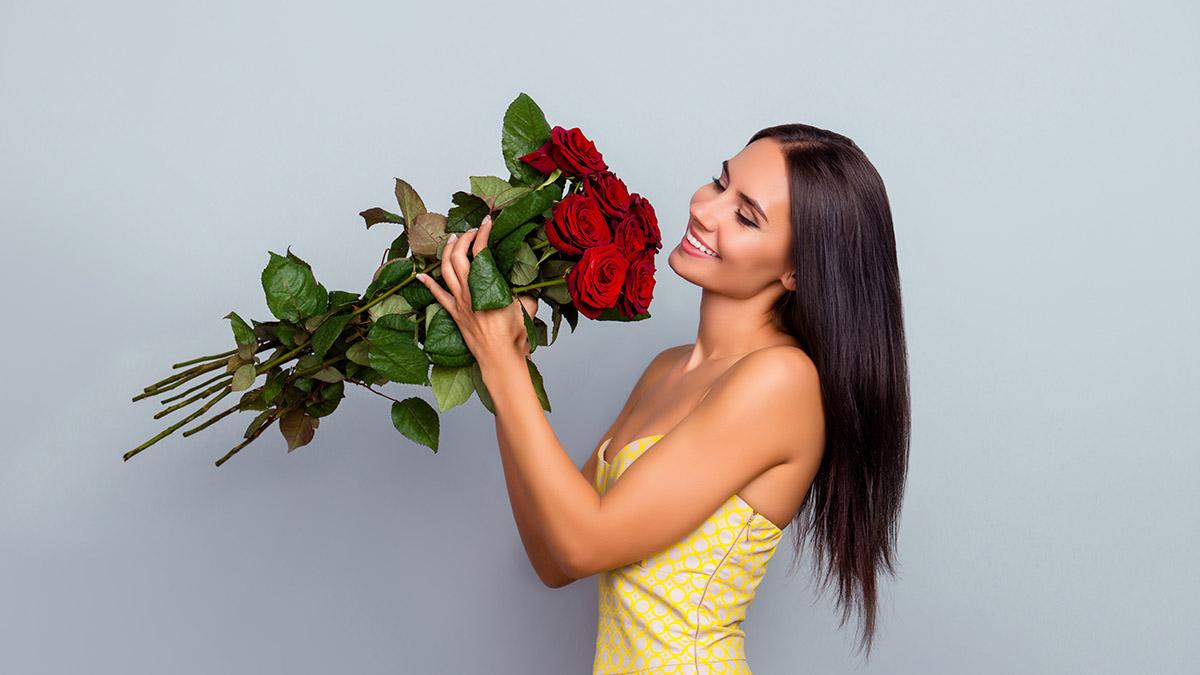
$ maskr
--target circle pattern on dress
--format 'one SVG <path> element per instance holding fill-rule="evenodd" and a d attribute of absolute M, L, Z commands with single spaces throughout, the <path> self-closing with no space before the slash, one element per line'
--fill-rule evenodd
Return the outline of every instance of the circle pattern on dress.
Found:
<path fill-rule="evenodd" d="M 745 652 L 745 634 L 741 625 L 783 532 L 735 494 L 693 531 L 677 543 L 641 561 L 601 573 L 598 578 L 598 620 L 593 675 L 697 675 L 706 674 L 751 675 Z M 633 441 L 616 453 L 611 464 L 603 460 L 608 441 L 600 446 L 594 487 L 602 495 L 622 472 L 664 435 L 658 434 Z"/>

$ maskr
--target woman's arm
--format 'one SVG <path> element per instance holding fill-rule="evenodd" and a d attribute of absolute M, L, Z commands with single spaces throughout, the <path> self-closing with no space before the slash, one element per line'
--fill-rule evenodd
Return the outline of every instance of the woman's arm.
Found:
<path fill-rule="evenodd" d="M 560 588 L 577 580 L 564 572 L 554 559 L 546 544 L 541 523 L 536 521 L 536 514 L 529 499 L 528 487 L 512 463 L 511 439 L 498 415 L 496 419 L 496 431 L 510 504 L 525 551 L 540 580 L 549 588 Z M 627 417 L 644 391 L 660 370 L 665 356 L 677 347 L 660 352 L 646 368 L 631 391 L 622 409 L 602 437 L 602 441 L 610 437 L 613 432 Z M 597 462 L 595 456 L 599 449 L 598 444 L 586 459 L 580 472 L 593 484 Z"/>

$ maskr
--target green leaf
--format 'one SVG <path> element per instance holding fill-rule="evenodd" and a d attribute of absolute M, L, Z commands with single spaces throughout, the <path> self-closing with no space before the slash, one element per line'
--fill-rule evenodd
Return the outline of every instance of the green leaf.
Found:
<path fill-rule="evenodd" d="M 518 228 L 502 239 L 494 246 L 489 246 L 493 251 L 493 255 L 498 268 L 505 277 L 509 278 L 520 247 L 526 244 L 526 237 L 530 231 L 538 227 L 536 222 L 528 222 Z"/>
<path fill-rule="evenodd" d="M 236 347 L 238 356 L 244 361 L 249 362 L 253 362 L 257 349 L 257 343 L 253 344 L 240 344 Z"/>
<path fill-rule="evenodd" d="M 472 228 L 479 227 L 489 210 L 488 205 L 485 201 L 465 191 L 457 191 L 452 195 L 451 202 L 456 205 L 449 209 L 447 216 L 446 233 L 463 233 Z"/>
<path fill-rule="evenodd" d="M 542 174 L 531 166 L 520 160 L 521 157 L 541 147 L 551 136 L 551 128 L 539 106 L 526 93 L 522 92 L 509 104 L 504 115 L 501 144 L 505 163 L 512 175 L 523 183 L 534 186 L 543 179 Z"/>
<path fill-rule="evenodd" d="M 253 329 L 235 312 L 232 311 L 224 317 L 231 321 L 231 327 L 235 338 L 235 342 L 239 345 L 257 345 L 257 337 Z"/>
<path fill-rule="evenodd" d="M 440 429 L 440 422 L 438 414 L 429 404 L 419 397 L 410 397 L 393 403 L 391 407 L 391 418 L 394 426 L 401 434 L 417 443 L 429 447 L 436 453 L 438 449 L 438 441 Z"/>
<path fill-rule="evenodd" d="M 461 366 L 469 364 L 474 359 L 457 325 L 449 313 L 439 304 L 431 304 L 426 309 L 426 335 L 423 348 L 430 362 L 444 366 Z"/>
<path fill-rule="evenodd" d="M 488 411 L 495 415 L 496 412 L 493 400 L 482 377 L 481 369 L 477 361 L 472 363 L 470 372 L 474 389 L 481 402 Z"/>
<path fill-rule="evenodd" d="M 372 321 L 376 321 L 381 316 L 389 314 L 399 314 L 410 311 L 411 307 L 402 294 L 396 293 L 369 307 L 367 311 L 369 316 Z"/>
<path fill-rule="evenodd" d="M 245 390 L 251 387 L 256 379 L 256 367 L 252 364 L 246 364 L 239 367 L 234 373 L 230 387 L 233 392 Z"/>
<path fill-rule="evenodd" d="M 270 260 L 262 275 L 262 282 L 268 306 L 274 316 L 283 321 L 296 322 L 324 311 L 329 299 L 327 291 L 315 279 L 309 266 L 289 252 L 286 257 L 270 252 Z"/>
<path fill-rule="evenodd" d="M 548 396 L 544 388 L 544 384 L 543 379 L 534 362 L 530 359 L 526 358 L 526 363 L 528 368 L 532 383 L 542 408 L 547 412 L 551 412 L 551 408 Z"/>
<path fill-rule="evenodd" d="M 552 325 L 553 327 L 551 337 L 549 341 L 551 345 L 557 340 L 562 317 L 562 313 L 561 306 L 557 303 L 552 303 Z"/>
<path fill-rule="evenodd" d="M 407 257 L 409 250 L 407 232 L 401 232 L 393 241 L 391 245 L 387 256 L 389 260 L 403 258 Z"/>
<path fill-rule="evenodd" d="M 572 301 L 569 291 L 565 283 L 543 286 L 539 289 L 544 296 L 552 300 L 565 306 L 569 305 Z"/>
<path fill-rule="evenodd" d="M 394 223 L 404 225 L 406 221 L 402 216 L 392 213 L 381 208 L 375 207 L 363 211 L 358 214 L 364 218 L 366 226 L 368 229 L 373 225 L 383 222 Z"/>
<path fill-rule="evenodd" d="M 561 198 L 561 188 L 556 184 L 551 184 L 533 192 L 528 193 L 501 211 L 494 219 L 489 237 L 489 244 L 502 240 L 520 226 L 533 219 L 542 220 L 542 213 Z"/>
<path fill-rule="evenodd" d="M 250 438 L 266 421 L 270 417 L 276 412 L 273 410 L 265 409 L 251 421 L 244 433 L 244 438 Z"/>
<path fill-rule="evenodd" d="M 521 308 L 524 323 L 526 331 L 530 354 L 534 352 L 538 346 L 537 337 L 538 337 L 537 330 L 532 317 L 530 316 L 523 303 L 517 302 Z"/>
<path fill-rule="evenodd" d="M 351 314 L 342 314 L 329 317 L 321 324 L 313 334 L 310 343 L 313 352 L 319 359 L 324 359 L 326 353 L 341 333 L 351 318 Z"/>
<path fill-rule="evenodd" d="M 541 265 L 541 273 L 546 280 L 555 279 L 564 277 L 577 262 L 573 260 L 549 260 Z"/>
<path fill-rule="evenodd" d="M 413 278 L 414 265 L 411 260 L 404 258 L 390 260 L 383 264 L 376 272 L 372 281 L 364 292 L 364 298 L 371 298 L 406 280 Z"/>
<path fill-rule="evenodd" d="M 427 210 L 423 202 L 413 187 L 405 181 L 397 177 L 395 180 L 395 194 L 405 221 L 410 225 L 418 215 L 426 212 Z"/>
<path fill-rule="evenodd" d="M 325 384 L 321 386 L 317 393 L 317 400 L 310 403 L 305 407 L 306 413 L 313 417 L 318 418 L 328 415 L 335 411 L 344 396 L 344 384 L 341 380 L 337 382 Z"/>
<path fill-rule="evenodd" d="M 474 391 L 470 371 L 471 365 L 453 367 L 434 364 L 432 368 L 431 375 L 432 388 L 436 399 L 438 410 L 443 412 L 456 406 L 466 402 Z"/>
<path fill-rule="evenodd" d="M 329 292 L 330 307 L 336 309 L 353 304 L 360 299 L 358 294 L 346 291 L 338 290 Z"/>
<path fill-rule="evenodd" d="M 332 366 L 327 366 L 314 373 L 312 377 L 317 380 L 328 383 L 341 382 L 344 378 L 340 371 L 336 368 Z"/>
<path fill-rule="evenodd" d="M 346 351 L 347 359 L 356 364 L 363 366 L 369 366 L 368 352 L 369 346 L 366 341 L 359 341 L 352 346 Z"/>
<path fill-rule="evenodd" d="M 495 211 L 502 209 L 530 192 L 532 188 L 523 185 L 515 186 L 496 176 L 470 176 L 471 194 L 483 201 L 490 210 Z"/>
<path fill-rule="evenodd" d="M 380 372 L 394 382 L 424 385 L 429 384 L 428 376 L 429 360 L 421 349 L 415 342 L 415 333 L 411 327 L 411 321 L 406 321 L 400 314 L 390 314 L 379 317 L 372 325 L 368 333 L 368 361 L 370 367 Z"/>
<path fill-rule="evenodd" d="M 475 311 L 505 308 L 514 301 L 509 285 L 497 268 L 492 256 L 490 248 L 483 248 L 471 261 L 468 274 L 468 284 L 471 295 L 472 307 Z"/>
<path fill-rule="evenodd" d="M 243 410 L 267 410 L 268 404 L 262 400 L 262 389 L 253 389 L 255 390 L 246 391 L 239 400 L 238 407 Z"/>
<path fill-rule="evenodd" d="M 535 326 L 536 334 L 536 345 L 543 346 L 549 346 L 548 331 L 548 325 L 541 318 L 534 317 L 533 322 Z"/>
<path fill-rule="evenodd" d="M 522 240 L 516 250 L 508 277 L 514 286 L 522 286 L 532 283 L 538 276 L 538 260 L 531 247 Z"/>
<path fill-rule="evenodd" d="M 269 403 L 273 402 L 284 389 L 285 379 L 282 369 L 278 368 L 274 368 L 267 374 L 267 378 L 263 386 L 263 401 Z"/>

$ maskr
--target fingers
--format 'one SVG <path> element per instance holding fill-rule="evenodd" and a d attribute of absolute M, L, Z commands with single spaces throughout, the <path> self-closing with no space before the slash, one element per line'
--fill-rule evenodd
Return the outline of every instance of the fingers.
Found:
<path fill-rule="evenodd" d="M 472 256 L 476 255 L 486 247 L 493 219 L 488 215 L 482 221 L 480 227 L 471 229 L 461 234 L 452 233 L 443 246 L 440 262 L 443 280 L 450 292 L 445 291 L 433 278 L 421 274 L 416 277 L 427 287 L 438 302 L 449 311 L 453 311 L 459 305 L 471 307 L 471 299 L 468 280 L 470 268 L 470 261 L 467 256 L 467 250 L 472 251 Z"/>
<path fill-rule="evenodd" d="M 487 215 L 483 220 L 477 231 L 477 235 L 474 241 L 473 251 L 473 255 L 478 255 L 483 249 L 487 247 L 493 222 L 491 216 Z"/>
<path fill-rule="evenodd" d="M 433 278 L 426 274 L 418 273 L 416 277 L 430 292 L 438 303 L 450 313 L 452 317 L 455 316 L 456 304 L 454 297 L 440 286 L 441 285 Z"/>
<path fill-rule="evenodd" d="M 440 260 L 440 267 L 442 274 L 442 278 L 450 292 L 454 297 L 458 295 L 460 286 L 459 277 L 455 274 L 454 261 L 452 254 L 454 247 L 457 242 L 457 234 L 452 233 L 444 245 Z"/>
<path fill-rule="evenodd" d="M 465 307 L 471 307 L 470 287 L 468 282 L 471 263 L 467 256 L 467 251 L 471 249 L 472 244 L 478 233 L 478 228 L 473 228 L 463 233 L 455 242 L 449 255 L 460 289 L 455 293 Z"/>

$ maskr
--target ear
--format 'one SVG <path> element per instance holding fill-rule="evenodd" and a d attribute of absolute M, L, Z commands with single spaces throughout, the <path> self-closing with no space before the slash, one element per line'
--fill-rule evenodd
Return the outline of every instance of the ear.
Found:
<path fill-rule="evenodd" d="M 795 292 L 796 288 L 796 276 L 794 271 L 789 271 L 781 278 L 781 282 L 787 290 Z"/>

